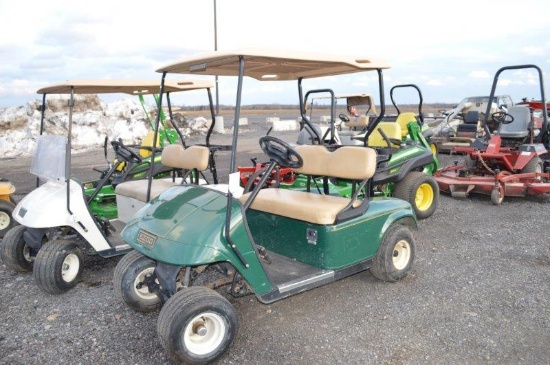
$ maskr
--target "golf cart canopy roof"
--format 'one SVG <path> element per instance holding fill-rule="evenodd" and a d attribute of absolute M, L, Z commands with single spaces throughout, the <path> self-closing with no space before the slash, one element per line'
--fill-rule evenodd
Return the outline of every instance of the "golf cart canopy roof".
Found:
<path fill-rule="evenodd" d="M 201 75 L 239 76 L 240 57 L 244 58 L 246 64 L 244 75 L 263 81 L 294 80 L 306 78 L 329 76 L 373 70 L 390 68 L 389 64 L 384 60 L 342 55 L 328 55 L 281 51 L 252 49 L 232 52 L 215 51 L 169 64 L 157 69 L 157 72 L 192 74 Z"/>
<path fill-rule="evenodd" d="M 117 93 L 123 93 L 133 95 L 159 94 L 160 80 L 73 80 L 62 83 L 51 85 L 38 90 L 37 94 L 70 94 L 72 89 L 77 94 L 94 94 Z M 164 92 L 171 92 L 210 88 L 214 86 L 213 82 L 205 80 L 166 80 L 164 87 Z"/>

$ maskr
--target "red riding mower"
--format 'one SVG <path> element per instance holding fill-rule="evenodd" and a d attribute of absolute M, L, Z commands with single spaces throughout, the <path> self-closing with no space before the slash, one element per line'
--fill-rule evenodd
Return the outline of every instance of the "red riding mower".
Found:
<path fill-rule="evenodd" d="M 457 161 L 452 165 L 438 170 L 434 175 L 441 191 L 449 193 L 454 197 L 467 197 L 469 193 L 476 193 L 490 195 L 492 203 L 496 205 L 501 204 L 505 196 L 511 196 L 522 197 L 541 194 L 550 192 L 550 178 L 549 129 L 546 110 L 532 112 L 525 104 L 509 108 L 507 112 L 501 111 L 491 114 L 491 120 L 498 125 L 498 129 L 491 135 L 489 128 L 489 109 L 484 120 L 485 137 L 474 141 L 469 147 L 455 147 L 453 152 L 465 154 L 464 165 L 459 165 Z M 541 69 L 536 66 L 532 65 L 522 65 L 504 67 L 499 70 L 494 79 L 491 95 L 493 98 L 499 75 L 503 70 L 530 68 L 536 69 L 539 74 L 542 101 L 545 101 Z"/>

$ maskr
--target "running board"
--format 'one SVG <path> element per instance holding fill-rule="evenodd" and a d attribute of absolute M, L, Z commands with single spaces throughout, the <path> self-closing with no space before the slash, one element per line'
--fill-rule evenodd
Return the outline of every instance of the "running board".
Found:
<path fill-rule="evenodd" d="M 116 246 L 112 248 L 106 250 L 98 251 L 97 252 L 100 256 L 104 258 L 108 258 L 123 255 L 127 253 L 132 250 L 131 246 L 127 244 L 123 244 L 123 245 Z"/>
<path fill-rule="evenodd" d="M 317 273 L 276 285 L 276 288 L 270 292 L 258 296 L 259 301 L 265 304 L 268 304 L 281 299 L 336 281 L 368 269 L 372 266 L 372 260 L 368 260 L 339 270 L 319 270 Z"/>

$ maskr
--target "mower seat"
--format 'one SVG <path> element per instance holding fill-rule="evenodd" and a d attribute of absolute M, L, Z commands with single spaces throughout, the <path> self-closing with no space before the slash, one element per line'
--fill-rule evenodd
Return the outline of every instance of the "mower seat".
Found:
<path fill-rule="evenodd" d="M 477 133 L 479 120 L 479 111 L 468 111 L 464 119 L 464 122 L 457 126 L 457 137 L 468 137 L 475 138 Z"/>
<path fill-rule="evenodd" d="M 417 122 L 416 115 L 412 112 L 405 112 L 399 114 L 396 120 L 397 124 L 399 124 L 401 128 L 401 137 L 399 138 L 405 138 L 408 134 L 408 130 L 407 125 L 411 122 Z"/>
<path fill-rule="evenodd" d="M 529 135 L 529 127 L 531 119 L 530 109 L 526 106 L 515 106 L 508 109 L 507 113 L 511 115 L 514 119 L 510 124 L 504 124 L 500 123 L 498 130 L 498 134 L 503 138 L 511 138 L 515 139 L 524 138 Z"/>
<path fill-rule="evenodd" d="M 376 128 L 371 134 L 368 139 L 368 147 L 394 147 L 397 148 L 400 146 L 393 143 L 389 146 L 379 131 L 380 128 L 384 133 L 390 140 L 401 141 L 402 137 L 402 129 L 399 123 L 393 122 L 379 122 Z"/>

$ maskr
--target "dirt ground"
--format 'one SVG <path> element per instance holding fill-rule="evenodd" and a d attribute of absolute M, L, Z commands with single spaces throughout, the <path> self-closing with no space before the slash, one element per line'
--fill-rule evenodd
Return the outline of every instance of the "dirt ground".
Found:
<path fill-rule="evenodd" d="M 525 198 L 506 198 L 500 207 L 492 205 L 488 196 L 474 196 L 460 200 L 441 193 L 437 210 L 429 219 L 421 220 L 415 233 L 416 257 L 412 273 L 398 283 L 385 283 L 378 280 L 367 271 L 319 288 L 267 305 L 262 304 L 252 295 L 231 300 L 237 311 L 240 328 L 233 346 L 218 364 L 530 364 L 550 364 L 550 245 L 547 226 L 550 215 L 550 195 Z M 112 275 L 119 258 L 105 260 L 87 255 L 82 282 L 66 294 L 56 296 L 44 293 L 35 284 L 31 273 L 13 273 L 0 264 L 0 364 L 170 364 L 157 338 L 156 329 L 158 312 L 138 315 L 114 297 Z M 18 190 L 17 199 L 34 189 L 35 178 L 28 173 L 30 158 L 0 159 L 2 174 L 13 182 Z M 238 166 L 249 165 L 251 156 L 263 158 L 256 141 L 269 127 L 259 119 L 241 129 Z M 82 179 L 94 177 L 93 166 L 105 167 L 102 153 L 79 153 L 74 159 L 75 175 Z M 290 142 L 296 142 L 296 132 L 271 133 Z M 228 157 L 220 153 L 220 175 L 226 175 Z M 214 136 L 214 143 L 229 143 L 230 133 Z M 452 163 L 458 156 L 439 155 L 442 164 Z M 189 143 L 197 142 L 201 137 L 193 137 Z"/>

